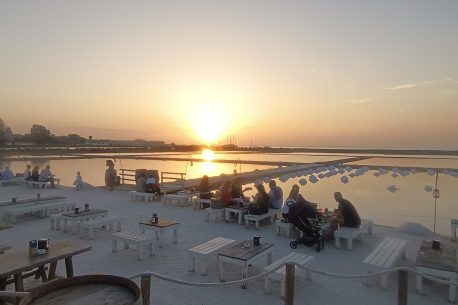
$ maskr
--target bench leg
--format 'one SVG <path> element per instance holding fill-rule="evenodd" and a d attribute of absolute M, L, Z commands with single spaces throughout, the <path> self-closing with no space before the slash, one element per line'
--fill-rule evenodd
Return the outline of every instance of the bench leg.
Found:
<path fill-rule="evenodd" d="M 386 290 L 387 290 L 388 280 L 388 274 L 383 274 L 381 277 L 381 289 Z"/>
<path fill-rule="evenodd" d="M 149 255 L 149 256 L 153 256 L 154 255 L 153 244 L 151 241 L 148 245 Z"/>
<path fill-rule="evenodd" d="M 416 278 L 416 291 L 418 294 L 422 294 L 422 277 L 419 275 L 417 275 Z"/>
<path fill-rule="evenodd" d="M 117 231 L 120 232 L 121 230 L 121 223 L 119 220 L 117 223 Z"/>
<path fill-rule="evenodd" d="M 225 219 L 227 223 L 230 223 L 230 214 L 229 210 L 226 209 L 225 212 Z"/>
<path fill-rule="evenodd" d="M 352 250 L 353 243 L 353 239 L 352 238 L 348 238 L 347 241 L 347 248 L 348 250 Z"/>
<path fill-rule="evenodd" d="M 456 296 L 456 285 L 452 284 L 456 279 L 451 279 L 450 283 L 449 292 L 449 301 L 453 303 L 455 302 Z"/>
<path fill-rule="evenodd" d="M 139 252 L 138 260 L 140 261 L 144 260 L 143 259 L 144 245 L 143 244 L 139 244 L 138 247 L 138 254 Z"/>
<path fill-rule="evenodd" d="M 223 277 L 224 267 L 224 262 L 220 261 L 218 262 L 219 272 L 219 281 L 222 282 L 224 281 Z"/>
<path fill-rule="evenodd" d="M 201 263 L 201 274 L 202 276 L 206 276 L 207 274 L 207 262 L 206 260 L 202 260 Z"/>
<path fill-rule="evenodd" d="M 54 230 L 55 228 L 55 220 L 54 219 L 50 219 L 50 230 Z"/>
<path fill-rule="evenodd" d="M 264 282 L 264 293 L 267 294 L 271 294 L 272 290 L 271 292 L 271 282 L 269 276 L 266 276 Z"/>
<path fill-rule="evenodd" d="M 256 220 L 255 223 L 255 227 L 257 231 L 259 228 L 259 220 Z"/>
<path fill-rule="evenodd" d="M 205 221 L 208 222 L 209 222 L 210 213 L 208 212 L 206 212 L 206 216 Z"/>
<path fill-rule="evenodd" d="M 452 225 L 451 230 L 452 241 L 456 241 L 456 227 Z"/>
<path fill-rule="evenodd" d="M 117 240 L 113 239 L 112 242 L 112 253 L 116 253 L 117 251 Z"/>
<path fill-rule="evenodd" d="M 283 276 L 280 284 L 280 295 L 283 300 L 285 297 L 285 276 Z"/>
<path fill-rule="evenodd" d="M 188 269 L 190 272 L 194 272 L 195 268 L 195 257 L 189 256 L 189 264 L 190 268 Z"/>
<path fill-rule="evenodd" d="M 339 237 L 335 237 L 335 247 L 339 249 L 340 247 L 340 238 Z"/>
<path fill-rule="evenodd" d="M 242 225 L 243 223 L 243 215 L 240 211 L 238 214 L 238 221 L 239 225 Z"/>

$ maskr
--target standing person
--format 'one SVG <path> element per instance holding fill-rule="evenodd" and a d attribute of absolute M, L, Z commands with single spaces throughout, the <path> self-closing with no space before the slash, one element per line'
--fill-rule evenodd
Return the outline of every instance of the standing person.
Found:
<path fill-rule="evenodd" d="M 110 191 L 113 191 L 117 181 L 117 173 L 114 167 L 115 166 L 112 160 L 108 160 L 107 159 L 106 164 L 109 167 L 106 169 L 105 176 L 105 182 L 106 186 L 108 186 Z"/>
<path fill-rule="evenodd" d="M 75 185 L 75 186 L 76 191 L 78 191 L 82 189 L 83 189 L 84 184 L 83 179 L 81 175 L 80 171 L 77 171 L 77 175 L 73 184 Z"/>
<path fill-rule="evenodd" d="M 282 208 L 283 200 L 283 193 L 282 189 L 278 186 L 276 184 L 275 180 L 270 180 L 269 183 L 269 189 L 270 187 L 269 196 L 269 208 L 276 209 L 280 209 Z"/>
<path fill-rule="evenodd" d="M 258 215 L 268 213 L 269 203 L 269 195 L 265 190 L 263 184 L 259 184 L 255 186 L 257 190 L 257 194 L 253 196 L 253 202 L 248 208 L 248 210 L 249 214 Z"/>
<path fill-rule="evenodd" d="M 39 166 L 37 165 L 35 166 L 34 167 L 32 171 L 31 178 L 32 181 L 38 181 L 40 173 L 39 175 Z"/>
<path fill-rule="evenodd" d="M 136 191 L 139 192 L 146 192 L 146 182 L 145 175 L 143 172 L 138 178 L 136 182 Z"/>
<path fill-rule="evenodd" d="M 32 177 L 31 166 L 32 165 L 28 164 L 27 163 L 26 168 L 23 175 L 24 176 L 24 180 L 32 180 Z"/>
<path fill-rule="evenodd" d="M 51 165 L 46 165 L 46 168 L 42 170 L 39 176 L 38 181 L 41 182 L 50 182 L 51 189 L 52 188 L 54 188 L 54 176 L 51 171 L 50 166 Z"/>
<path fill-rule="evenodd" d="M 210 199 L 213 197 L 213 193 L 211 192 L 209 178 L 207 175 L 204 175 L 200 183 L 199 190 L 200 191 L 199 198 L 202 199 Z"/>

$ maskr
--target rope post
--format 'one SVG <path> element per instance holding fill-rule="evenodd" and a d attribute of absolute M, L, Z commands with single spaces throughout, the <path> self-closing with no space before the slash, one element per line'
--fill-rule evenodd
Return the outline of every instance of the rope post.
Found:
<path fill-rule="evenodd" d="M 408 293 L 407 295 L 408 285 L 408 271 L 406 270 L 400 270 L 398 273 L 398 305 L 407 305 L 407 299 Z"/>
<path fill-rule="evenodd" d="M 123 185 L 125 181 L 124 180 L 124 169 L 121 169 L 122 183 Z"/>
<path fill-rule="evenodd" d="M 294 303 L 294 283 L 295 269 L 295 265 L 291 263 L 286 263 L 285 293 L 285 305 L 293 305 Z"/>
<path fill-rule="evenodd" d="M 142 305 L 150 305 L 150 294 L 151 276 L 149 275 L 142 275 L 141 278 L 141 291 L 142 301 Z"/>

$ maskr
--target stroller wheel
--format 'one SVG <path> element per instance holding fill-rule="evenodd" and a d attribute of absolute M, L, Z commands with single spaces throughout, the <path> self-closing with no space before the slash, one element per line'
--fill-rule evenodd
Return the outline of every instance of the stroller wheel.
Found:
<path fill-rule="evenodd" d="M 290 241 L 290 246 L 292 249 L 296 249 L 298 244 L 297 241 L 292 241 L 291 243 Z"/>

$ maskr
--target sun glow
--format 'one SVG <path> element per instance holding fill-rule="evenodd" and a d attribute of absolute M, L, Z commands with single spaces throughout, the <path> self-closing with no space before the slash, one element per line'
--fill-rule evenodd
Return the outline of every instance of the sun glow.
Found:
<path fill-rule="evenodd" d="M 207 161 L 213 161 L 214 159 L 214 152 L 209 149 L 204 149 L 202 152 L 202 157 Z"/>

